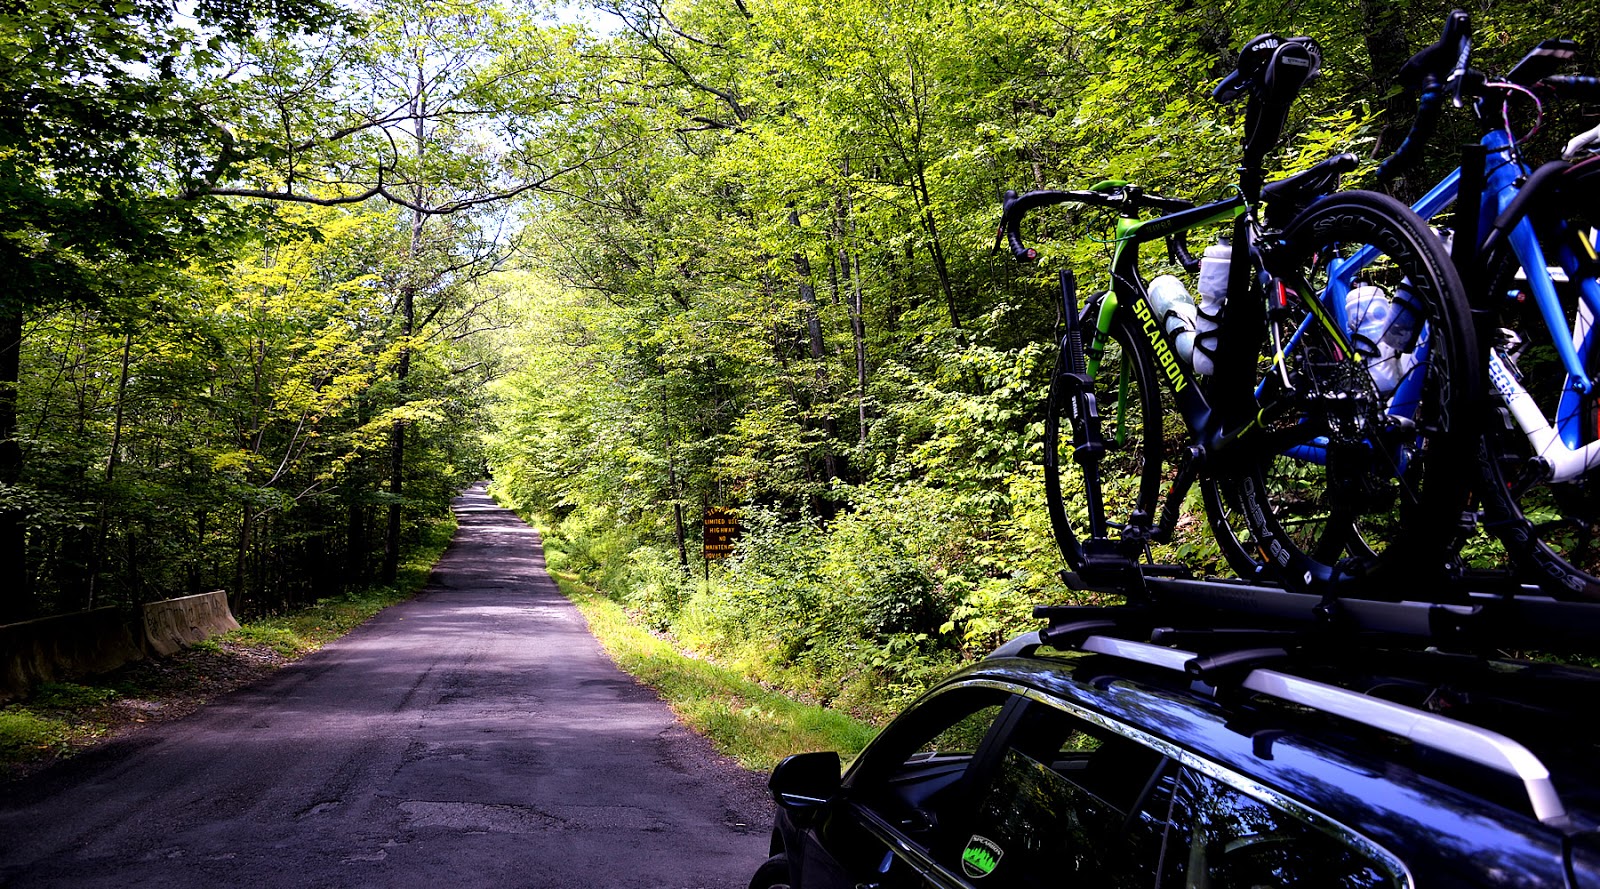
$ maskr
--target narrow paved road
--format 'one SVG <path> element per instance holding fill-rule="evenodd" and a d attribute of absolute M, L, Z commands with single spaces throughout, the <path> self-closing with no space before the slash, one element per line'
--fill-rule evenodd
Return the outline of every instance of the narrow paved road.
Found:
<path fill-rule="evenodd" d="M 677 724 L 667 706 L 612 665 L 545 571 L 538 535 L 475 488 L 456 502 L 462 528 L 424 593 L 255 686 L 225 697 L 188 719 L 163 725 L 0 790 L 0 886 L 323 887 L 743 887 L 765 856 L 771 816 L 757 777 L 716 756 L 705 742 Z"/>

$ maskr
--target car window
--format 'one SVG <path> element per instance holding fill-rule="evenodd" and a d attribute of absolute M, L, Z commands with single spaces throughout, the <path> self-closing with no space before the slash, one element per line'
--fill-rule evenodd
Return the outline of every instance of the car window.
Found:
<path fill-rule="evenodd" d="M 898 840 L 890 841 L 887 831 L 922 849 L 938 844 L 943 819 L 959 808 L 965 780 L 978 752 L 1006 711 L 1023 703 L 1004 690 L 976 686 L 949 688 L 923 700 L 892 723 L 863 753 L 847 777 L 846 797 L 852 805 L 823 819 L 817 827 L 820 842 L 835 866 L 852 881 L 888 887 L 922 886 L 921 868 L 897 855 Z"/>
<path fill-rule="evenodd" d="M 1404 880 L 1372 844 L 1332 823 L 1316 824 L 1193 770 L 1185 770 L 1173 809 L 1173 842 L 1183 846 L 1181 854 L 1170 855 L 1166 885 L 1197 889 L 1272 889 L 1293 886 L 1313 886 L 1331 889 L 1367 889 L 1405 886 Z"/>
<path fill-rule="evenodd" d="M 980 706 L 977 710 L 961 716 L 952 724 L 938 732 L 919 745 L 917 750 L 909 759 L 915 761 L 936 756 L 967 755 L 974 754 L 999 715 L 1002 705 L 997 702 Z"/>
<path fill-rule="evenodd" d="M 852 799 L 916 836 L 937 828 L 942 811 L 953 803 L 975 754 L 1013 696 L 992 688 L 966 687 L 947 690 L 923 701 L 900 717 L 864 752 L 849 778 Z"/>
<path fill-rule="evenodd" d="M 1022 887 L 1046 886 L 1153 887 L 1158 873 L 1167 803 L 1170 799 L 1172 769 L 1161 754 L 1116 733 L 1085 723 L 1055 709 L 1036 703 L 1022 719 L 991 767 L 985 767 L 973 790 L 968 817 L 946 819 L 947 846 L 933 850 L 935 858 L 970 881 Z"/>
<path fill-rule="evenodd" d="M 871 794 L 876 787 L 926 771 L 932 765 L 953 767 L 958 774 L 977 750 L 1012 696 L 1005 691 L 987 687 L 958 687 L 942 691 L 920 702 L 893 721 L 863 754 L 852 770 L 848 780 L 857 793 Z"/>

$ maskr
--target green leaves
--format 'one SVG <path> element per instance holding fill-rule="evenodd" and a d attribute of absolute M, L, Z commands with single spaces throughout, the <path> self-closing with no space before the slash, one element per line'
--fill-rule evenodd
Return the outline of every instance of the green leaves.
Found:
<path fill-rule="evenodd" d="M 616 4 L 620 29 L 582 55 L 587 100 L 553 150 L 594 159 L 540 200 L 527 229 L 530 271 L 518 280 L 517 369 L 500 384 L 492 449 L 502 490 L 590 539 L 616 529 L 609 547 L 655 569 L 649 581 L 614 572 L 618 593 L 637 588 L 651 619 L 715 652 L 747 646 L 835 690 L 860 674 L 899 684 L 958 652 L 976 652 L 1027 625 L 1031 603 L 1066 600 L 1040 483 L 1042 403 L 1056 335 L 1055 271 L 1075 267 L 1084 286 L 1104 286 L 1109 219 L 1092 212 L 1041 214 L 1026 234 L 1045 248 L 1044 262 L 1025 268 L 992 251 L 1000 192 L 1126 178 L 1155 191 L 1202 200 L 1224 195 L 1238 159 L 1242 106 L 1218 106 L 1208 95 L 1244 39 L 1267 30 L 1315 36 L 1329 53 L 1325 74 L 1297 106 L 1275 166 L 1291 173 L 1338 151 L 1367 149 L 1385 121 L 1373 110 L 1393 72 L 1372 73 L 1377 26 L 1345 7 L 1199 3 L 1177 7 L 1155 0 L 937 3 L 926 0 L 775 0 Z M 691 593 L 659 579 L 662 566 L 696 562 L 695 514 L 709 506 L 739 506 L 750 523 L 738 559 L 712 569 L 712 587 Z M 1199 565 L 1216 564 L 1201 521 L 1187 514 L 1171 554 Z M 1536 31 L 1558 26 L 1527 4 L 1500 5 L 1491 16 Z M 1426 9 L 1401 4 L 1412 45 L 1438 26 Z M 675 512 L 688 517 L 680 546 Z"/>

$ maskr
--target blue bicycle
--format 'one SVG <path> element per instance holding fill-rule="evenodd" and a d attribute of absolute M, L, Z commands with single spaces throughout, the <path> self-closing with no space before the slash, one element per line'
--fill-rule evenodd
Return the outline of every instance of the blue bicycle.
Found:
<path fill-rule="evenodd" d="M 1481 500 L 1485 527 L 1498 538 L 1523 574 L 1553 595 L 1600 599 L 1600 456 L 1600 354 L 1593 322 L 1600 309 L 1600 273 L 1594 246 L 1595 199 L 1600 198 L 1600 157 L 1586 154 L 1583 136 L 1569 145 L 1570 158 L 1533 169 L 1523 156 L 1514 122 L 1517 105 L 1532 108 L 1530 133 L 1538 128 L 1546 101 L 1600 96 L 1596 78 L 1557 75 L 1556 70 L 1576 54 L 1569 41 L 1546 40 L 1534 48 L 1500 80 L 1470 67 L 1470 32 L 1467 14 L 1458 10 L 1449 17 L 1440 41 L 1419 53 L 1402 73 L 1406 85 L 1422 92 L 1415 144 L 1422 144 L 1443 101 L 1471 105 L 1481 129 L 1480 143 L 1463 157 L 1462 165 L 1418 202 L 1418 213 L 1429 218 L 1456 201 L 1457 265 L 1476 286 L 1469 295 L 1480 316 L 1494 321 L 1487 333 L 1488 385 L 1492 411 L 1483 439 Z M 1405 144 L 1390 169 L 1406 162 Z"/>
<path fill-rule="evenodd" d="M 1600 477 L 1590 471 L 1600 464 L 1600 348 L 1595 348 L 1595 319 L 1600 312 L 1600 268 L 1595 257 L 1594 208 L 1600 204 L 1600 157 L 1585 153 L 1600 140 L 1600 129 L 1571 141 L 1567 159 L 1532 170 L 1523 159 L 1512 122 L 1515 106 L 1530 103 L 1537 114 L 1551 97 L 1597 96 L 1596 79 L 1555 74 L 1574 54 L 1570 42 L 1551 40 L 1537 46 L 1501 80 L 1470 68 L 1469 16 L 1458 10 L 1448 17 L 1442 38 L 1413 57 L 1401 72 L 1401 84 L 1422 94 L 1415 125 L 1400 149 L 1380 168 L 1380 179 L 1404 168 L 1426 144 L 1445 101 L 1471 104 L 1482 129 L 1480 142 L 1453 171 L 1414 206 L 1421 217 L 1432 219 L 1457 200 L 1452 254 L 1478 318 L 1492 322 L 1485 345 L 1490 406 L 1480 446 L 1479 513 L 1468 513 L 1499 540 L 1515 565 L 1514 581 L 1532 581 L 1557 596 L 1600 599 Z M 1430 334 L 1405 286 L 1387 290 L 1366 282 L 1373 252 L 1368 248 L 1331 261 L 1319 299 L 1361 353 L 1389 414 L 1404 418 L 1415 413 L 1415 368 L 1424 367 Z M 1258 576 L 1275 567 L 1267 546 L 1238 532 L 1239 493 L 1214 486 L 1206 491 L 1215 529 L 1230 565 L 1243 576 Z M 1359 553 L 1365 542 L 1362 524 L 1327 503 L 1278 497 L 1298 510 L 1278 517 L 1284 527 L 1312 526 L 1323 546 Z M 1267 477 L 1268 486 L 1295 489 L 1309 467 L 1325 465 L 1327 457 L 1312 444 L 1282 451 Z M 1289 352 L 1316 327 L 1307 318 L 1287 339 Z M 1485 576 L 1462 570 L 1465 581 L 1481 588 Z M 1476 522 L 1463 522 L 1463 542 Z"/>

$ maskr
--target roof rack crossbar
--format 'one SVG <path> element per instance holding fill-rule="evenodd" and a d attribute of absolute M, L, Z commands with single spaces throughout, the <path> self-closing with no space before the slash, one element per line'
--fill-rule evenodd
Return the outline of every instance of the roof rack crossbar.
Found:
<path fill-rule="evenodd" d="M 1386 731 L 1426 747 L 1455 755 L 1511 776 L 1522 782 L 1535 818 L 1546 822 L 1564 817 L 1565 809 L 1554 787 L 1547 767 L 1527 748 L 1505 735 L 1404 705 L 1265 668 L 1255 668 L 1242 677 L 1240 687 Z M 1132 640 L 1100 635 L 1085 638 L 1079 647 L 1083 650 L 1190 674 L 1197 653 Z"/>
<path fill-rule="evenodd" d="M 1125 659 L 1187 673 L 1187 663 L 1195 658 L 1195 653 L 1156 645 L 1108 636 L 1090 636 L 1080 644 L 1082 650 Z"/>

